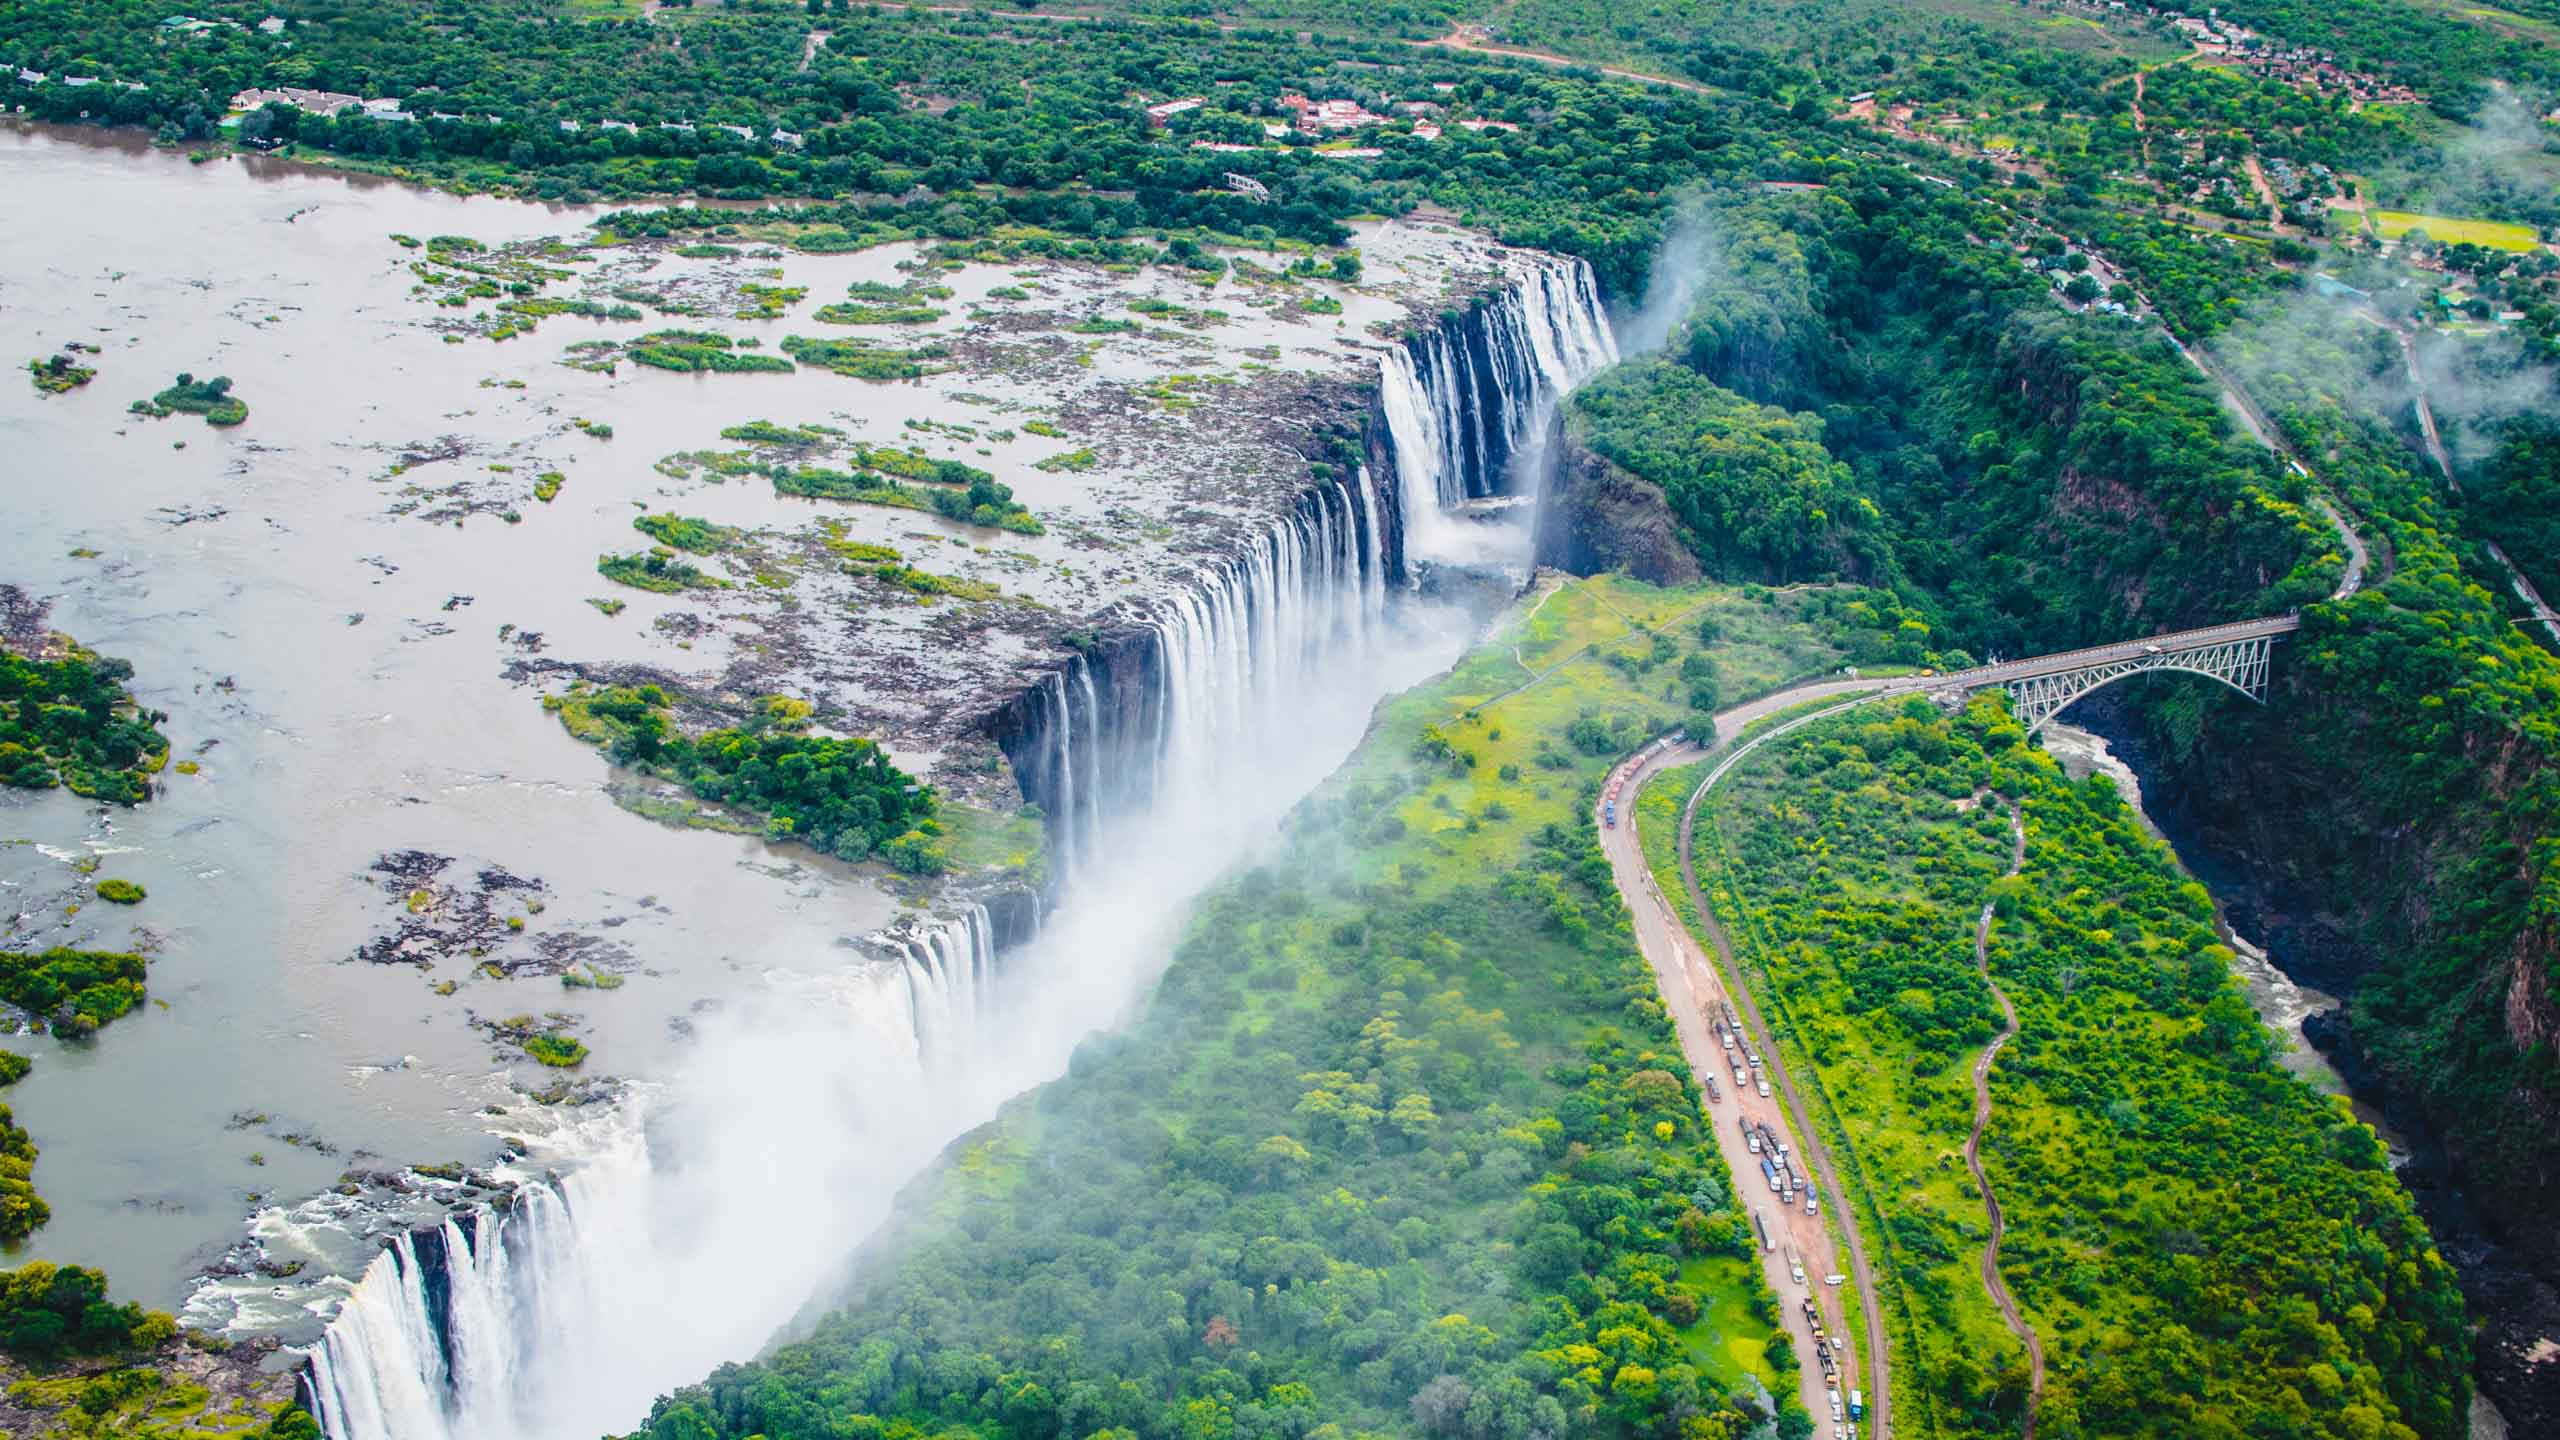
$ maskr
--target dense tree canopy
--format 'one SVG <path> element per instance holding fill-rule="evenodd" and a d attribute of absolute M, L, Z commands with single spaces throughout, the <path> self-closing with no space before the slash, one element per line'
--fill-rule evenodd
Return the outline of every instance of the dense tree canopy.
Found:
<path fill-rule="evenodd" d="M 745 724 L 688 734 L 673 720 L 671 696 L 658 685 L 580 690 L 548 702 L 576 735 L 603 745 L 616 761 L 675 780 L 703 800 L 735 805 L 764 817 L 769 837 L 799 839 L 826 853 L 857 861 L 878 853 L 902 869 L 928 871 L 942 868 L 936 793 L 892 765 L 884 751 L 871 739 L 807 735 L 809 708 L 804 702 L 769 696 Z"/>
<path fill-rule="evenodd" d="M 1641 361 L 1610 370 L 1571 397 L 1571 436 L 1612 462 L 1661 488 L 1710 574 L 1729 579 L 1778 580 L 1876 572 L 1882 548 L 1863 533 L 1879 512 L 1856 488 L 1853 473 L 1822 446 L 1820 420 L 1751 402 L 1682 366 L 1665 361 Z"/>
<path fill-rule="evenodd" d="M 138 708 L 124 687 L 133 674 L 130 664 L 71 647 L 55 658 L 34 658 L 0 649 L 0 784 L 39 789 L 60 785 L 79 795 L 132 805 L 150 797 L 148 777 L 166 760 L 169 742 L 153 725 L 159 717 Z"/>

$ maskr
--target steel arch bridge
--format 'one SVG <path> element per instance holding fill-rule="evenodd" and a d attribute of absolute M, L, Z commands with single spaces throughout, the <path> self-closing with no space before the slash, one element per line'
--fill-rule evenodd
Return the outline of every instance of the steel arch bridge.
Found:
<path fill-rule="evenodd" d="M 1961 693 L 2000 685 L 2010 696 L 2013 712 L 2034 734 L 2082 696 L 2133 675 L 2165 671 L 2197 674 L 2217 681 L 2263 704 L 2275 640 L 2299 630 L 2299 615 L 2289 615 L 2196 629 L 1982 667 L 1945 676 L 1930 688 Z"/>

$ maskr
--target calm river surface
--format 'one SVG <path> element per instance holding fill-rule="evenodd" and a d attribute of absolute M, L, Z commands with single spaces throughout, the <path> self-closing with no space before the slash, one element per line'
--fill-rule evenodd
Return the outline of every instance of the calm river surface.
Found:
<path fill-rule="evenodd" d="M 973 265 L 936 274 L 960 316 L 930 328 L 999 361 L 889 385 L 825 374 L 677 375 L 626 365 L 609 375 L 559 364 L 568 346 L 652 328 L 560 314 L 505 342 L 448 337 L 394 236 L 466 235 L 486 245 L 587 233 L 594 211 L 431 193 L 372 178 L 236 157 L 199 164 L 128 135 L 0 125 L 0 178 L 24 224 L 0 228 L 0 361 L 14 367 L 78 341 L 96 381 L 62 396 L 0 383 L 0 453 L 8 456 L 0 579 L 49 609 L 42 623 L 135 666 L 134 689 L 199 774 L 167 773 L 149 805 L 108 811 L 61 792 L 0 791 L 0 903 L 7 945 L 152 950 L 151 1003 L 78 1048 L 29 1034 L 0 1038 L 38 1063 L 6 1098 L 42 1148 L 35 1179 L 55 1212 L 28 1255 L 109 1267 L 122 1294 L 174 1308 L 256 1215 L 327 1193 L 344 1171 L 493 1157 L 486 1107 L 512 1099 L 509 1063 L 470 1020 L 569 1011 L 604 1074 L 647 1081 L 671 1074 L 695 1014 L 781 970 L 825 976 L 867 963 L 850 942 L 902 913 L 878 880 L 795 847 L 647 823 L 615 806 L 598 753 L 570 739 L 508 665 L 550 659 L 710 676 L 759 663 L 793 614 L 844 615 L 832 574 L 778 594 L 745 581 L 713 598 L 617 590 L 594 573 L 599 554 L 643 548 L 632 516 L 672 508 L 759 536 L 807 535 L 820 522 L 1041 603 L 1006 613 L 1085 614 L 1196 564 L 1173 548 L 1284 505 L 1306 474 L 1294 451 L 1139 405 L 1135 436 L 1093 433 L 1103 464 L 1038 468 L 1069 444 L 1015 426 L 1175 370 L 1373 377 L 1380 329 L 1497 260 L 1489 243 L 1437 227 L 1364 227 L 1365 283 L 1286 290 L 1334 295 L 1342 309 L 1300 314 L 1279 292 L 1168 274 Z M 815 504 L 654 464 L 752 418 L 814 423 L 990 468 L 1051 523 L 1047 537 L 997 536 L 914 511 Z M 553 978 L 485 979 L 463 957 L 420 968 L 350 958 L 405 917 L 376 860 L 410 850 L 455 858 L 447 882 L 496 866 L 545 887 L 531 935 L 597 948 L 636 973 L 618 991 L 566 990 Z M 956 647 L 930 627 L 947 610 L 868 608 L 794 652 L 833 696 L 890 707 L 893 754 L 929 768 L 935 751 L 897 748 L 894 723 L 980 702 L 1037 648 L 1001 628 Z M 732 295 L 741 275 L 809 290 L 790 319 L 655 319 L 777 343 L 851 283 L 910 284 L 912 245 L 842 255 L 611 253 L 603 266 Z M 229 376 L 252 415 L 236 430 L 126 413 L 181 372 Z M 1121 314 L 1135 295 L 1225 307 L 1195 334 L 1155 324 L 1104 341 L 1055 336 L 1060 314 Z M 86 903 L 90 860 L 150 891 L 137 909 Z M 934 665 L 977 664 L 975 693 L 938 693 Z M 262 1325 L 335 1295 L 276 1288 Z M 1072 366 L 1007 362 L 1072 338 Z M 352 1233 L 329 1269 L 360 1268 L 371 1247 Z M 564 474 L 556 501 L 533 503 L 531 478 Z M 1094 427 L 1131 406 L 1081 403 Z M 519 1061 L 514 1081 L 554 1078 Z"/>
<path fill-rule="evenodd" d="M 55 1211 L 30 1254 L 110 1266 L 121 1291 L 169 1307 L 197 1267 L 237 1239 L 257 1196 L 294 1201 L 354 1166 L 485 1158 L 493 1144 L 475 1113 L 505 1092 L 488 1043 L 464 1024 L 468 1013 L 572 1009 L 618 1074 L 649 1074 L 670 1048 L 667 1019 L 754 967 L 793 957 L 822 968 L 841 937 L 889 919 L 892 903 L 869 884 L 832 883 L 815 858 L 720 834 L 653 827 L 618 810 L 603 791 L 604 767 L 502 674 L 510 623 L 585 658 L 670 661 L 671 643 L 588 607 L 599 550 L 629 547 L 630 502 L 659 488 L 648 461 L 740 417 L 704 386 L 659 386 L 633 405 L 633 383 L 549 364 L 580 322 L 506 345 L 448 345 L 423 327 L 393 231 L 501 239 L 577 228 L 584 215 L 295 170 L 209 162 L 93 138 L 0 128 L 0 178 L 25 224 L 0 229 L 0 322 L 13 366 L 75 340 L 98 346 L 96 382 L 64 396 L 0 384 L 0 451 L 9 457 L 0 577 L 51 603 L 48 625 L 134 664 L 139 698 L 172 714 L 173 759 L 198 759 L 201 775 L 169 774 L 152 804 L 105 813 L 64 793 L 1 792 L 0 848 L 12 944 L 156 945 L 150 1004 L 79 1049 L 41 1037 L 0 1038 L 38 1063 L 7 1098 L 43 1150 L 36 1180 Z M 354 948 L 398 918 L 371 864 L 412 848 L 541 879 L 549 891 L 543 926 L 629 946 L 652 974 L 608 995 L 529 980 L 440 1001 L 419 969 L 349 962 Z M 457 526 L 389 515 L 384 473 L 399 449 L 453 434 L 570 474 L 562 499 L 521 526 L 478 515 Z M 181 371 L 232 376 L 253 417 L 236 431 L 122 413 Z M 63 911 L 85 855 L 149 888 L 144 905 Z M 557 436 L 569 413 L 611 420 L 618 440 L 573 450 Z"/>

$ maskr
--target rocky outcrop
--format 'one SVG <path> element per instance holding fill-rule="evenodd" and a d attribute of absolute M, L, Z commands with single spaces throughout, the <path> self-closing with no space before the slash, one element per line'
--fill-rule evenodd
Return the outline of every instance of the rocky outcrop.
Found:
<path fill-rule="evenodd" d="M 1702 579 L 1702 570 L 1660 487 L 1630 473 L 1559 433 L 1549 442 L 1557 446 L 1558 465 L 1539 513 L 1536 547 L 1537 563 L 1585 575 L 1619 568 L 1646 582 L 1664 585 L 1690 584 Z"/>

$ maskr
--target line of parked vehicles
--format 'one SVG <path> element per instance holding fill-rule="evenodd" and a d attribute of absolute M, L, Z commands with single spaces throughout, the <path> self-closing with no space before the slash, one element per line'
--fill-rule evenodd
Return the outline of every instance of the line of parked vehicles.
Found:
<path fill-rule="evenodd" d="M 1761 1058 L 1754 1046 L 1741 1037 L 1739 1020 L 1729 1002 L 1720 1002 L 1721 1014 L 1710 1017 L 1719 1045 L 1727 1055 L 1737 1092 L 1748 1086 L 1767 1099 L 1772 1093 Z"/>
<path fill-rule="evenodd" d="M 1800 1191 L 1806 1215 L 1819 1215 L 1819 1200 L 1809 1176 L 1798 1170 L 1787 1142 L 1774 1127 L 1746 1116 L 1738 1118 L 1749 1152 L 1759 1156 L 1762 1173 L 1771 1190 L 1784 1206 L 1793 1206 Z"/>
<path fill-rule="evenodd" d="M 1618 806 L 1627 782 L 1663 751 L 1681 742 L 1685 737 L 1685 728 L 1676 728 L 1669 733 L 1650 742 L 1615 768 L 1606 781 L 1603 794 L 1602 818 L 1605 826 L 1614 829 L 1618 816 Z"/>
<path fill-rule="evenodd" d="M 1774 1127 L 1747 1116 L 1736 1116 L 1750 1153 L 1760 1156 L 1762 1175 L 1782 1205 L 1794 1206 L 1800 1191 L 1805 1215 L 1819 1215 L 1818 1195 L 1808 1176 L 1797 1170 L 1789 1145 Z M 1839 1355 L 1846 1351 L 1844 1338 L 1828 1334 L 1814 1299 L 1808 1292 L 1799 1299 L 1828 1388 L 1833 1440 L 1857 1440 L 1859 1422 L 1863 1420 L 1863 1397 L 1860 1391 L 1850 1390 L 1844 1406 Z M 1744 1037 L 1738 1014 L 1730 1002 L 1719 1001 L 1708 1014 L 1720 1048 L 1726 1053 L 1737 1093 L 1747 1085 L 1764 1099 L 1773 1093 L 1758 1049 Z M 1625 787 L 1654 757 L 1685 739 L 1685 729 L 1676 729 L 1644 746 L 1612 771 L 1604 786 L 1601 811 L 1604 826 L 1615 828 Z M 1750 1207 L 1751 1220 L 1765 1253 L 1780 1249 L 1779 1233 L 1761 1207 Z M 1810 1287 L 1803 1257 L 1789 1244 L 1785 1251 L 1793 1281 L 1800 1287 Z M 1720 1105 L 1724 1098 L 1716 1075 L 1702 1069 L 1698 1077 L 1709 1102 Z M 1835 1273 L 1825 1277 L 1825 1285 L 1837 1287 L 1846 1277 Z"/>

